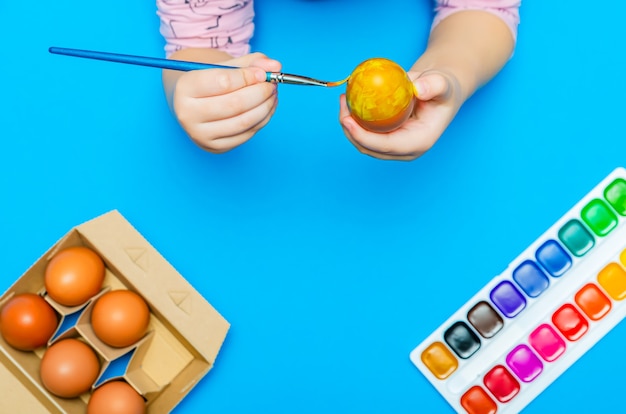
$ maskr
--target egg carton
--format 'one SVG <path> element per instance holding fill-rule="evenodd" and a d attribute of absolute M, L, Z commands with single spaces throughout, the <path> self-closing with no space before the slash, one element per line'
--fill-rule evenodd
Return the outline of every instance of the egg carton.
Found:
<path fill-rule="evenodd" d="M 118 211 L 112 211 L 72 229 L 55 244 L 20 277 L 0 298 L 0 308 L 15 295 L 28 292 L 41 294 L 60 316 L 58 328 L 49 341 L 48 347 L 65 338 L 78 338 L 92 347 L 100 359 L 101 371 L 90 392 L 71 399 L 57 397 L 46 390 L 39 376 L 40 363 L 47 347 L 42 347 L 29 353 L 11 348 L 0 335 L 0 381 L 5 391 L 0 403 L 0 412 L 59 413 L 84 413 L 92 391 L 109 381 L 122 380 L 131 385 L 146 401 L 147 414 L 169 413 L 212 368 L 230 326 L 228 322 L 172 267 Z M 71 246 L 83 246 L 91 248 L 103 259 L 106 268 L 103 289 L 85 303 L 74 307 L 63 306 L 45 294 L 44 273 L 48 262 L 58 251 Z M 96 336 L 90 323 L 92 306 L 108 290 L 129 289 L 140 295 L 148 304 L 151 314 L 147 333 L 137 343 L 121 348 L 114 348 L 104 343 Z"/>

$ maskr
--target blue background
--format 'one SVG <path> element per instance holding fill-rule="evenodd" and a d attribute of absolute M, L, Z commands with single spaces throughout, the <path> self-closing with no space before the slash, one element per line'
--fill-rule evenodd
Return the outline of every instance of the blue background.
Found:
<path fill-rule="evenodd" d="M 450 408 L 409 361 L 409 352 L 613 169 L 626 163 L 626 140 L 622 132 L 625 58 L 620 49 L 626 32 L 622 19 L 626 6 L 615 2 L 611 11 L 556 2 L 525 2 L 516 53 L 501 74 L 468 101 L 432 151 L 412 163 L 379 161 L 361 154 L 343 137 L 338 121 L 338 100 L 343 88 L 329 89 L 280 86 L 278 110 L 270 124 L 250 142 L 225 155 L 213 155 L 196 148 L 171 117 L 163 97 L 159 70 L 49 55 L 46 48 L 53 45 L 161 57 L 163 44 L 153 1 L 65 2 L 0 2 L 2 109 L 0 113 L 0 215 L 1 289 L 8 288 L 48 247 L 75 225 L 116 208 L 233 324 L 213 370 L 178 407 L 177 412 L 368 413 L 450 412 Z M 432 14 L 430 1 L 371 0 L 321 1 L 257 1 L 257 28 L 252 47 L 282 61 L 284 70 L 330 80 L 344 78 L 363 59 L 384 55 L 408 68 L 425 47 Z M 528 413 L 605 411 L 623 404 L 623 388 L 614 378 L 626 367 L 623 357 L 626 326 L 622 323 L 526 408 Z"/>

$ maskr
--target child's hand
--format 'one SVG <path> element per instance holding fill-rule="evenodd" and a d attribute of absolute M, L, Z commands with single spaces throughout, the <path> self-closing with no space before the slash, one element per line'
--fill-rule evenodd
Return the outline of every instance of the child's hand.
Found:
<path fill-rule="evenodd" d="M 276 85 L 266 82 L 266 71 L 280 71 L 281 65 L 278 61 L 272 60 L 259 53 L 254 53 L 235 59 L 219 63 L 224 65 L 241 67 L 241 69 L 211 69 L 188 72 L 180 76 L 176 84 L 173 97 L 173 109 L 180 124 L 195 143 L 209 152 L 220 153 L 228 151 L 244 143 L 269 122 L 277 106 Z"/>
<path fill-rule="evenodd" d="M 409 76 L 415 85 L 418 92 L 418 99 L 413 113 L 407 121 L 398 129 L 389 133 L 375 133 L 361 128 L 350 115 L 344 94 L 340 99 L 340 121 L 347 137 L 359 151 L 373 157 L 388 160 L 413 160 L 422 155 L 434 145 L 454 117 L 463 102 L 462 94 L 458 83 L 453 76 L 440 72 L 431 71 L 420 73 L 409 71 Z"/>

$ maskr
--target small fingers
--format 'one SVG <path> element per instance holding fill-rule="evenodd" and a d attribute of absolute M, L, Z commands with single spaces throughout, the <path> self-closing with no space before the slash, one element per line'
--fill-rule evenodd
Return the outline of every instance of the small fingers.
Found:
<path fill-rule="evenodd" d="M 442 74 L 434 72 L 429 73 L 423 74 L 413 81 L 416 88 L 418 99 L 425 101 L 437 98 L 446 99 L 450 93 L 450 83 L 447 78 Z"/>
<path fill-rule="evenodd" d="M 203 123 L 216 121 L 231 118 L 249 111 L 260 105 L 276 93 L 276 85 L 268 83 L 261 83 L 240 89 L 228 94 L 210 97 L 198 98 L 175 99 L 174 103 L 175 111 L 178 115 L 179 122 L 184 125 L 195 123 Z"/>
<path fill-rule="evenodd" d="M 374 133 L 363 129 L 350 117 L 345 117 L 341 122 L 346 136 L 351 142 L 360 152 L 380 159 L 391 160 L 413 160 L 417 158 L 427 151 L 430 146 L 417 144 L 406 134 L 396 131 L 392 134 L 384 134 Z"/>
<path fill-rule="evenodd" d="M 185 96 L 195 97 L 199 98 L 226 94 L 255 84 L 267 82 L 267 71 L 279 71 L 281 68 L 281 63 L 275 60 L 271 59 L 260 53 L 252 53 L 223 63 L 233 68 L 224 69 L 220 68 L 191 71 L 183 76 L 179 81 L 179 85 L 177 85 L 177 92 Z"/>
<path fill-rule="evenodd" d="M 249 54 L 224 62 L 230 66 L 247 67 L 252 66 L 259 67 L 266 71 L 276 72 L 281 70 L 282 66 L 280 62 L 276 60 L 268 58 L 264 53 L 256 52 Z"/>
<path fill-rule="evenodd" d="M 180 78 L 176 87 L 176 94 L 189 97 L 198 98 L 227 94 L 245 87 L 261 83 L 266 81 L 266 74 L 263 69 L 256 67 L 247 67 L 248 68 L 218 69 L 212 69 L 192 71 L 187 73 Z"/>
<path fill-rule="evenodd" d="M 377 158 L 385 160 L 399 160 L 408 161 L 413 160 L 424 154 L 433 144 L 430 139 L 416 140 L 414 133 L 410 130 L 403 126 L 396 130 L 389 133 L 375 133 L 367 130 L 361 127 L 350 114 L 343 94 L 340 99 L 340 122 L 346 136 L 353 145 L 362 153 Z M 426 133 L 425 136 L 428 137 L 432 134 Z"/>
<path fill-rule="evenodd" d="M 249 139 L 260 129 L 267 124 L 274 113 L 276 109 L 277 101 L 277 96 L 273 94 L 259 105 L 246 112 L 242 113 L 230 118 L 209 122 L 193 124 L 187 130 L 188 134 L 198 145 L 211 152 L 225 152 L 241 144 Z"/>
<path fill-rule="evenodd" d="M 258 52 L 256 52 L 245 56 L 241 58 L 237 58 L 227 63 L 231 64 L 235 66 L 240 66 L 245 67 L 252 66 L 259 67 L 266 71 L 277 72 L 281 70 L 282 66 L 280 62 L 276 60 L 268 58 L 267 56 Z"/>
<path fill-rule="evenodd" d="M 268 124 L 276 110 L 277 104 L 275 100 L 272 108 L 261 121 L 252 128 L 244 132 L 234 136 L 228 136 L 215 139 L 211 141 L 206 145 L 198 143 L 201 147 L 210 152 L 215 153 L 223 153 L 231 150 L 243 144 L 249 140 L 260 130 Z"/>

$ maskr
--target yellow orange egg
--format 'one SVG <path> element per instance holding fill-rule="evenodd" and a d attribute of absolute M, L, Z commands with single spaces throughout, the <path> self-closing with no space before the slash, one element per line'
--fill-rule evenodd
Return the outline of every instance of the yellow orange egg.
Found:
<path fill-rule="evenodd" d="M 47 264 L 44 278 L 46 290 L 49 296 L 57 302 L 66 306 L 76 306 L 84 303 L 99 292 L 102 286 L 105 275 L 105 266 L 103 260 L 95 251 L 83 246 L 74 246 L 59 251 Z"/>
<path fill-rule="evenodd" d="M 346 98 L 348 107 L 352 116 L 362 127 L 371 131 L 381 133 L 393 131 L 402 125 L 412 113 L 415 105 L 416 92 L 413 84 L 404 69 L 396 63 L 388 59 L 382 58 L 372 58 L 363 62 L 356 67 L 348 79 L 346 91 Z"/>
<path fill-rule="evenodd" d="M 150 313 L 148 305 L 141 296 L 129 290 L 114 290 L 104 294 L 96 301 L 92 310 L 91 322 L 95 335 L 105 343 L 113 347 L 123 347 L 128 346 L 140 340 L 147 331 L 150 319 Z"/>

